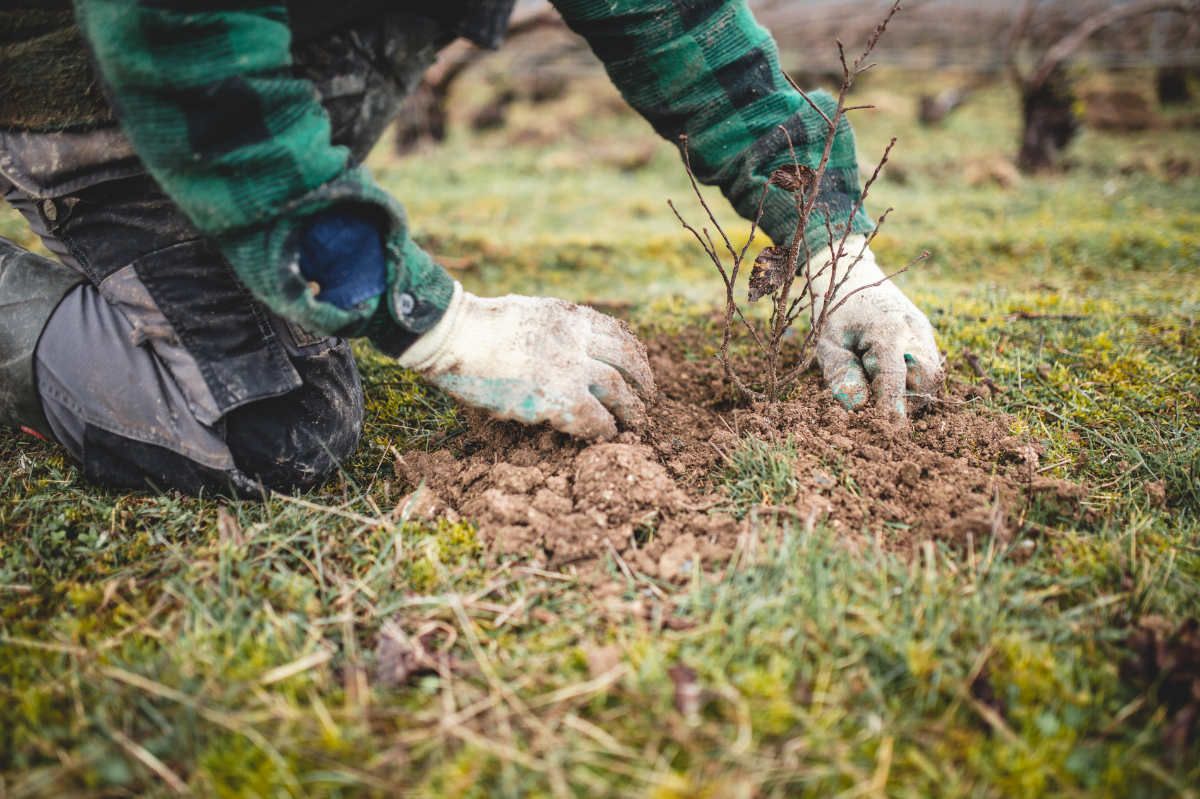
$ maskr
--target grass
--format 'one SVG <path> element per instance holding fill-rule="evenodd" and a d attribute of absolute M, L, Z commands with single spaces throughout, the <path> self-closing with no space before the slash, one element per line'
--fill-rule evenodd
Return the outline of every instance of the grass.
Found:
<path fill-rule="evenodd" d="M 781 443 L 769 442 L 753 437 L 744 439 L 730 455 L 729 462 L 721 482 L 739 518 L 758 505 L 773 506 L 788 503 L 794 499 L 798 488 L 798 482 L 795 474 L 796 446 L 790 439 Z"/>
<path fill-rule="evenodd" d="M 858 117 L 861 150 L 872 154 L 894 132 L 903 176 L 881 184 L 876 201 L 898 207 L 877 250 L 890 263 L 929 248 L 934 259 L 900 282 L 933 319 L 957 377 L 975 380 L 963 357 L 968 350 L 1004 392 L 986 401 L 1015 415 L 1017 429 L 1047 443 L 1046 474 L 1088 482 L 1092 520 L 1074 527 L 1056 521 L 1041 538 L 954 552 L 929 543 L 914 561 L 876 550 L 850 551 L 825 534 L 758 521 L 724 578 L 696 574 L 686 587 L 627 584 L 615 566 L 602 584 L 516 565 L 486 567 L 470 522 L 418 524 L 391 514 L 406 490 L 391 470 L 396 451 L 433 445 L 460 428 L 455 407 L 376 355 L 359 350 L 370 406 L 364 445 L 340 477 L 318 492 L 257 503 L 107 492 L 88 486 L 54 446 L 0 434 L 0 795 L 413 796 L 1178 796 L 1198 793 L 1200 743 L 1173 754 L 1161 742 L 1169 716 L 1151 687 L 1121 676 L 1131 622 L 1152 615 L 1171 625 L 1200 614 L 1200 358 L 1195 321 L 1200 300 L 1200 177 L 1159 175 L 1164 158 L 1194 158 L 1196 135 L 1181 130 L 1120 137 L 1088 132 L 1073 148 L 1070 172 L 1008 186 L 971 177 L 1014 149 L 1013 97 L 990 88 L 934 132 L 915 128 L 911 76 L 879 74 L 862 91 L 880 110 Z M 644 330 L 669 331 L 705 323 L 720 288 L 666 210 L 665 199 L 689 196 L 677 158 L 637 119 L 607 109 L 604 91 L 588 83 L 545 113 L 519 105 L 507 129 L 472 138 L 461 133 L 425 158 L 373 160 L 382 180 L 407 203 L 419 235 L 477 292 L 539 292 L 623 306 Z M 734 504 L 788 500 L 787 451 L 746 440 L 722 482 Z M 0 234 L 30 241 L 13 216 L 0 217 Z M 423 668 L 398 682 L 409 656 Z M 645 154 L 643 168 L 620 171 L 633 155 Z"/>

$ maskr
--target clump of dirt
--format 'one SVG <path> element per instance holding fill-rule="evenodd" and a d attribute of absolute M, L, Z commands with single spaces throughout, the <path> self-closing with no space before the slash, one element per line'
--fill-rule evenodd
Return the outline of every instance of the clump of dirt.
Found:
<path fill-rule="evenodd" d="M 687 360 L 683 341 L 665 337 L 647 342 L 660 392 L 645 430 L 624 433 L 612 442 L 586 444 L 547 430 L 470 417 L 467 432 L 439 451 L 406 453 L 396 460 L 397 475 L 414 490 L 398 509 L 418 517 L 448 516 L 472 520 L 491 554 L 539 559 L 552 566 L 603 562 L 606 555 L 617 553 L 627 566 L 652 576 L 677 580 L 700 568 L 727 560 L 744 534 L 770 516 L 785 516 L 809 525 L 823 522 L 852 543 L 873 539 L 899 551 L 933 537 L 962 544 L 991 537 L 1006 541 L 1018 530 L 1031 528 L 1024 515 L 1034 504 L 1053 517 L 1078 515 L 1081 486 L 1038 478 L 1039 444 L 1010 434 L 1012 419 L 968 401 L 972 389 L 959 384 L 936 408 L 905 427 L 869 412 L 846 412 L 812 374 L 789 401 L 741 408 L 733 401 L 717 363 Z M 734 451 L 747 436 L 794 445 L 793 495 L 787 502 L 739 513 L 720 488 L 720 475 L 730 468 Z"/>
<path fill-rule="evenodd" d="M 458 442 L 459 452 L 407 453 L 397 460 L 397 473 L 411 485 L 421 486 L 410 498 L 410 512 L 425 516 L 446 515 L 466 517 L 477 524 L 481 536 L 493 554 L 533 557 L 557 566 L 593 560 L 615 550 L 643 573 L 673 578 L 681 575 L 695 559 L 715 560 L 728 557 L 741 525 L 731 515 L 718 511 L 720 496 L 691 494 L 670 475 L 652 447 L 642 443 L 636 434 L 626 433 L 613 442 L 585 445 L 550 431 L 532 432 L 519 426 L 473 419 L 465 441 Z"/>

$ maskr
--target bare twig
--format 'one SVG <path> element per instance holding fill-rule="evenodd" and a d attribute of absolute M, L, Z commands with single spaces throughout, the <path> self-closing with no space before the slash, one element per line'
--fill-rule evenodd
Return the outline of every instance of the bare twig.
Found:
<path fill-rule="evenodd" d="M 826 122 L 827 126 L 832 127 L 833 123 L 823 109 L 813 101 L 806 91 L 802 89 L 794 79 L 786 73 L 784 73 L 786 78 L 791 86 L 795 89 L 810 107 Z"/>
<path fill-rule="evenodd" d="M 1088 318 L 1088 315 L 1059 313 L 1051 314 L 1038 313 L 1026 311 L 1017 311 L 1004 316 L 1005 321 L 1038 320 L 1071 321 L 1080 321 Z"/>
<path fill-rule="evenodd" d="M 964 350 L 963 355 L 964 359 L 970 367 L 973 372 L 983 385 L 987 387 L 991 396 L 995 396 L 1004 390 L 997 385 L 987 373 L 976 354 L 969 350 Z"/>
<path fill-rule="evenodd" d="M 1012 79 L 1017 86 L 1026 84 L 1026 78 L 1021 74 L 1018 58 L 1018 51 L 1020 43 L 1029 27 L 1039 0 L 1024 0 L 1016 15 L 1005 44 L 1005 63 Z"/>
<path fill-rule="evenodd" d="M 835 225 L 828 207 L 822 203 L 821 193 L 836 139 L 849 112 L 872 107 L 868 105 L 849 106 L 846 100 L 857 78 L 874 65 L 867 62 L 901 4 L 897 0 L 871 33 L 861 54 L 850 63 L 841 42 L 836 43 L 843 79 L 832 113 L 823 108 L 789 76 L 784 76 L 807 105 L 826 123 L 826 136 L 816 164 L 802 162 L 787 126 L 778 127 L 787 142 L 790 164 L 777 168 L 764 184 L 746 244 L 736 249 L 704 198 L 693 168 L 686 135 L 679 140 L 690 184 L 720 243 L 714 240 L 707 228 L 698 229 L 686 221 L 672 202 L 668 203 L 679 222 L 696 239 L 721 277 L 725 291 L 722 341 L 717 357 L 729 382 L 746 398 L 776 400 L 782 398 L 815 360 L 815 344 L 830 319 L 853 295 L 884 283 L 911 265 L 873 283 L 844 292 L 850 275 L 863 259 L 869 245 L 888 215 L 885 211 L 857 254 L 847 255 L 846 244 L 856 218 L 892 152 L 896 140 L 892 139 L 851 208 L 847 222 Z M 795 223 L 788 245 L 764 249 L 755 261 L 750 280 L 750 302 L 769 294 L 772 299 L 766 325 L 756 324 L 744 312 L 736 297 L 737 284 L 750 248 L 761 225 L 766 201 L 772 186 L 790 195 L 795 208 Z M 743 328 L 754 342 L 764 367 L 757 377 L 742 376 L 734 367 L 728 353 L 737 327 Z M 801 340 L 798 354 L 784 351 L 789 330 L 803 312 L 812 311 L 812 326 Z M 824 226 L 829 257 L 822 264 L 815 259 L 810 238 L 814 227 L 819 231 Z M 813 294 L 817 278 L 828 281 L 820 297 Z"/>
<path fill-rule="evenodd" d="M 129 754 L 149 769 L 162 780 L 173 794 L 189 796 L 192 794 L 189 785 L 152 753 L 117 729 L 107 729 L 107 734 Z"/>

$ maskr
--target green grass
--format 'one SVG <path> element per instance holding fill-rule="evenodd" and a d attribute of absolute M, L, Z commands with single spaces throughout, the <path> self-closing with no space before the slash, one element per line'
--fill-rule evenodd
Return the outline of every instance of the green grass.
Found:
<path fill-rule="evenodd" d="M 773 506 L 788 503 L 794 499 L 798 488 L 798 482 L 795 474 L 796 446 L 790 439 L 781 443 L 768 442 L 757 438 L 746 438 L 730 455 L 728 464 L 722 477 L 722 485 L 739 517 L 743 516 L 753 507 L 759 505 Z"/>
<path fill-rule="evenodd" d="M 863 99 L 880 107 L 857 119 L 865 159 L 895 133 L 903 179 L 881 182 L 874 207 L 897 207 L 877 251 L 893 264 L 927 248 L 934 257 L 899 282 L 931 315 L 957 378 L 974 380 L 962 357 L 969 349 L 1004 391 L 990 403 L 1015 415 L 1018 430 L 1046 442 L 1045 474 L 1087 481 L 1092 518 L 1081 524 L 1052 523 L 1039 538 L 955 552 L 930 543 L 916 559 L 842 546 L 829 536 L 754 519 L 754 533 L 724 577 L 696 575 L 687 587 L 628 585 L 612 565 L 613 586 L 483 563 L 470 522 L 419 524 L 392 515 L 406 491 L 391 468 L 397 451 L 434 445 L 461 429 L 456 408 L 374 354 L 360 350 L 370 414 L 362 448 L 340 477 L 318 492 L 257 503 L 108 492 L 89 487 L 55 447 L 3 434 L 0 448 L 0 796 L 167 795 L 182 787 L 202 796 L 567 796 L 1178 796 L 1198 793 L 1200 744 L 1173 756 L 1161 744 L 1168 718 L 1151 688 L 1121 677 L 1130 622 L 1151 614 L 1173 624 L 1200 612 L 1200 177 L 1166 180 L 1154 165 L 1196 153 L 1196 134 L 1180 130 L 1124 137 L 1087 133 L 1071 149 L 1072 171 L 1008 186 L 969 183 L 973 166 L 1011 155 L 1016 130 L 1010 93 L 989 89 L 934 132 L 915 127 L 911 76 L 880 74 L 864 85 Z M 474 139 L 461 133 L 427 157 L 373 161 L 384 182 L 407 203 L 419 236 L 466 268 L 458 274 L 472 290 L 537 292 L 624 305 L 643 330 L 671 331 L 705 323 L 720 287 L 664 205 L 689 196 L 676 156 L 632 116 L 590 112 L 606 95 L 590 83 L 545 114 L 520 106 L 509 128 Z M 789 499 L 788 448 L 744 440 L 722 480 L 735 507 Z M 395 654 L 379 644 L 386 623 L 424 641 L 434 668 L 395 684 Z M 695 673 L 695 698 L 675 699 L 679 665 Z M 0 234 L 30 240 L 12 215 L 0 217 Z M 646 167 L 623 172 L 616 165 L 644 147 Z"/>

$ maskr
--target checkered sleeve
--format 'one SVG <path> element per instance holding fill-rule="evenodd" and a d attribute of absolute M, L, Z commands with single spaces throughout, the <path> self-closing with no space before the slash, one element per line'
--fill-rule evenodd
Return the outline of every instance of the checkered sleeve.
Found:
<path fill-rule="evenodd" d="M 694 172 L 703 183 L 718 186 L 742 216 L 753 218 L 764 186 L 775 169 L 791 162 L 789 135 L 801 163 L 816 168 L 824 150 L 828 125 L 787 81 L 782 71 L 777 48 L 769 33 L 755 21 L 744 0 L 552 0 L 570 27 L 586 39 L 627 101 L 665 138 L 677 143 L 685 133 Z M 836 134 L 818 204 L 836 228 L 849 224 L 854 232 L 869 232 L 873 226 L 864 210 L 850 218 L 861 193 L 854 138 L 849 124 L 843 121 Z M 765 203 L 762 229 L 777 243 L 791 243 L 798 215 L 790 196 L 772 186 Z M 828 243 L 822 213 L 816 213 L 804 237 L 816 249 Z M 814 92 L 811 97 L 830 117 L 836 104 L 828 93 Z"/>
<path fill-rule="evenodd" d="M 76 0 L 76 16 L 121 124 L 151 174 L 201 231 L 219 246 L 249 289 L 277 313 L 317 333 L 368 336 L 383 350 L 396 355 L 439 320 L 452 294 L 452 280 L 410 239 L 403 209 L 350 160 L 347 149 L 332 145 L 330 123 L 311 83 L 293 76 L 291 56 L 291 33 L 283 2 L 171 0 Z M 324 301 L 300 271 L 298 244 L 308 219 L 336 207 L 375 222 L 384 235 L 387 255 L 387 291 L 346 310 Z"/>

